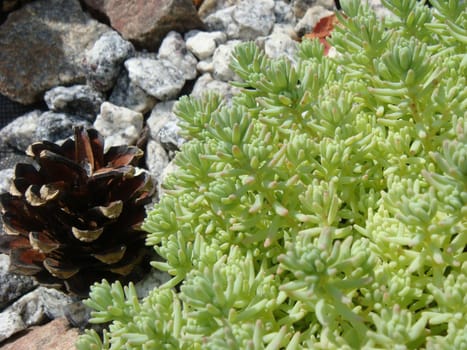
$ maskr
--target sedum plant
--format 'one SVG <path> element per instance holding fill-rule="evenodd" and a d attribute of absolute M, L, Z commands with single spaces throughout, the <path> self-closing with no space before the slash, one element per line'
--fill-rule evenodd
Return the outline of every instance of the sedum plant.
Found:
<path fill-rule="evenodd" d="M 393 16 L 381 20 L 364 4 L 351 0 L 341 3 L 345 14 L 338 14 L 340 23 L 329 40 L 338 53 L 333 57 L 323 56 L 323 48 L 316 40 L 301 43 L 296 66 L 285 59 L 269 59 L 253 42 L 237 46 L 231 65 L 243 82 L 236 84 L 243 88 L 229 107 L 212 94 L 201 100 L 183 97 L 176 106 L 183 133 L 189 139 L 175 159 L 178 169 L 165 180 L 165 194 L 143 224 L 148 233 L 147 241 L 164 260 L 152 263 L 154 268 L 168 272 L 173 278 L 138 302 L 133 285 L 100 283 L 93 287 L 87 304 L 94 309 L 92 323 L 112 322 L 101 338 L 92 330 L 79 339 L 78 349 L 467 349 L 467 208 L 467 88 L 467 14 L 465 2 L 454 0 L 432 0 L 433 9 L 413 0 L 382 0 Z"/>

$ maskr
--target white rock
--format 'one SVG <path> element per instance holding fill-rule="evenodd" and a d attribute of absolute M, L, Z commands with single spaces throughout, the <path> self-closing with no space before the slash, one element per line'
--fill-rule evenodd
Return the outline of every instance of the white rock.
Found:
<path fill-rule="evenodd" d="M 235 94 L 238 93 L 239 89 L 225 82 L 213 79 L 212 74 L 206 73 L 201 76 L 196 82 L 192 91 L 191 96 L 198 98 L 202 98 L 206 93 L 212 92 L 224 97 L 227 102 L 230 101 Z"/>
<path fill-rule="evenodd" d="M 125 40 L 115 31 L 110 31 L 105 33 L 97 40 L 92 48 L 86 52 L 85 56 L 84 65 L 89 84 L 101 91 L 106 91 L 112 88 L 117 78 L 124 60 L 134 53 L 134 47 L 130 42 Z"/>
<path fill-rule="evenodd" d="M 203 60 L 211 56 L 218 45 L 226 42 L 227 38 L 226 34 L 222 32 L 218 31 L 211 32 L 207 32 L 196 30 L 188 32 L 185 36 L 186 44 L 187 49 L 191 51 L 199 60 Z"/>
<path fill-rule="evenodd" d="M 170 31 L 166 36 L 162 42 L 158 52 L 158 58 L 168 60 L 180 70 L 185 80 L 191 80 L 196 78 L 197 74 L 196 68 L 197 60 L 191 52 L 187 51 L 187 47 L 183 38 L 180 34 L 174 31 Z"/>
<path fill-rule="evenodd" d="M 295 31 L 300 37 L 304 34 L 312 32 L 313 28 L 314 28 L 321 18 L 329 16 L 334 13 L 321 6 L 315 6 L 308 9 L 303 17 L 297 24 L 295 27 Z"/>
<path fill-rule="evenodd" d="M 10 188 L 14 174 L 14 170 L 13 168 L 10 168 L 6 169 L 0 170 L 0 193 L 8 192 Z M 0 303 L 0 308 L 1 306 L 1 301 Z M 0 289 L 2 288 L 0 285 Z M 1 266 L 0 269 L 1 271 Z M 0 298 L 1 300 L 1 295 Z"/>
<path fill-rule="evenodd" d="M 229 65 L 231 61 L 231 55 L 234 49 L 242 41 L 238 40 L 231 40 L 219 46 L 215 51 L 213 57 L 213 62 L 214 70 L 213 75 L 215 79 L 224 81 L 228 81 L 236 79 L 238 80 L 234 72 L 230 69 Z"/>
<path fill-rule="evenodd" d="M 103 94 L 88 85 L 74 85 L 68 87 L 62 86 L 58 86 L 49 90 L 45 93 L 44 100 L 51 111 L 68 113 L 85 118 L 89 120 L 94 120 L 104 99 Z"/>
<path fill-rule="evenodd" d="M 208 59 L 198 62 L 197 67 L 198 72 L 201 74 L 209 73 L 213 73 L 214 69 L 214 65 L 212 59 L 212 57 L 209 57 Z"/>
<path fill-rule="evenodd" d="M 128 73 L 126 69 L 122 69 L 122 70 L 112 91 L 109 100 L 112 104 L 130 109 L 144 114 L 152 109 L 157 102 L 156 98 L 148 94 L 141 88 L 129 79 Z"/>
<path fill-rule="evenodd" d="M 142 132 L 144 119 L 142 114 L 123 107 L 116 106 L 108 102 L 104 102 L 101 106 L 101 111 L 94 122 L 94 126 L 105 138 L 105 147 L 106 151 L 110 147 L 125 144 L 134 144 L 138 139 Z"/>
<path fill-rule="evenodd" d="M 226 32 L 228 39 L 254 40 L 259 36 L 265 36 L 269 34 L 275 22 L 275 17 L 274 10 L 275 4 L 273 0 L 258 0 L 254 1 L 248 0 L 242 0 L 235 5 L 221 9 L 211 14 L 205 18 L 204 22 L 211 32 L 215 30 Z"/>
<path fill-rule="evenodd" d="M 125 60 L 125 66 L 129 73 L 130 80 L 147 92 L 150 95 L 164 101 L 177 97 L 179 93 L 185 84 L 185 80 L 182 73 L 177 67 L 167 60 L 163 59 L 154 59 L 142 57 L 136 57 Z"/>
<path fill-rule="evenodd" d="M 244 40 L 253 40 L 259 36 L 264 36 L 269 34 L 275 22 L 274 5 L 274 0 L 258 0 L 254 1 L 244 0 L 237 5 L 233 14 L 233 18 L 238 25 L 238 34 L 237 38 L 240 38 Z"/>
<path fill-rule="evenodd" d="M 12 335 L 31 326 L 40 324 L 48 318 L 55 318 L 64 316 L 66 305 L 70 304 L 72 300 L 69 296 L 56 290 L 43 287 L 39 287 L 19 299 L 0 313 L 0 342 L 8 338 Z"/>
<path fill-rule="evenodd" d="M 286 57 L 293 62 L 297 61 L 296 60 L 296 54 L 298 50 L 298 43 L 294 40 L 288 35 L 282 33 L 278 33 L 267 36 L 264 44 L 264 48 L 265 52 L 269 57 L 274 58 Z"/>
<path fill-rule="evenodd" d="M 158 185 L 161 180 L 161 176 L 165 167 L 169 164 L 169 158 L 167 153 L 160 143 L 152 139 L 148 141 L 146 152 L 146 163 L 150 174 L 156 181 Z"/>
<path fill-rule="evenodd" d="M 176 118 L 173 112 L 173 108 L 176 101 L 172 99 L 171 101 L 167 101 L 159 103 L 153 108 L 149 117 L 146 122 L 146 123 L 149 128 L 150 134 L 150 138 L 160 143 L 159 134 L 160 131 L 167 122 L 171 119 Z"/>
<path fill-rule="evenodd" d="M 295 16 L 292 10 L 291 4 L 283 0 L 276 0 L 275 3 L 274 8 L 275 20 L 276 24 L 279 23 L 295 23 L 296 21 Z"/>

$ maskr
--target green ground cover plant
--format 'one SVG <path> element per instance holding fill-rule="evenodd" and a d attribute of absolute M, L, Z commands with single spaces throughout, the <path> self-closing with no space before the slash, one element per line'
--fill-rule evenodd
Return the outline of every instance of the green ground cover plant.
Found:
<path fill-rule="evenodd" d="M 78 342 L 78 349 L 467 349 L 467 229 L 467 124 L 466 120 L 467 94 L 467 14 L 465 2 L 454 0 L 431 0 L 432 9 L 414 0 L 382 0 L 393 16 L 381 20 L 360 0 L 342 1 L 343 12 L 329 42 L 337 50 L 334 57 L 325 56 L 318 40 L 301 42 L 296 65 L 285 59 L 270 59 L 253 43 L 242 44 L 235 50 L 231 66 L 241 79 L 241 91 L 228 106 L 214 94 L 199 100 L 183 97 L 176 106 L 184 136 L 189 140 L 175 158 L 178 169 L 165 180 L 165 194 L 146 219 L 147 241 L 163 259 L 152 265 L 174 277 L 139 302 L 133 285 L 101 283 L 93 286 L 87 304 L 94 309 L 92 323 L 111 322 L 101 338 L 95 331 L 87 331 Z"/>

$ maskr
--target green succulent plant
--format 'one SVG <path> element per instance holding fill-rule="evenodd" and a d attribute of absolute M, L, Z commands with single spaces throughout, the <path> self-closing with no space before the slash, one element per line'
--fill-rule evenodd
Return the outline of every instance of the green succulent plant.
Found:
<path fill-rule="evenodd" d="M 467 4 L 456 0 L 431 0 L 432 9 L 414 0 L 381 0 L 394 15 L 380 20 L 365 4 L 352 0 L 341 2 L 345 15 L 338 14 L 339 23 L 328 42 L 336 49 L 335 57 L 326 57 L 319 41 L 302 41 L 296 66 L 285 59 L 270 59 L 251 42 L 236 48 L 231 67 L 243 81 L 236 84 L 243 89 L 227 107 L 218 96 L 208 95 L 202 101 L 183 96 L 176 107 L 183 135 L 189 139 L 175 159 L 178 169 L 165 180 L 165 194 L 146 219 L 147 241 L 164 260 L 152 263 L 153 267 L 167 272 L 174 277 L 139 302 L 133 287 L 103 282 L 94 286 L 87 304 L 94 309 L 92 323 L 112 322 L 101 338 L 90 330 L 77 342 L 80 349 L 467 349 L 467 141 L 467 55 Z"/>

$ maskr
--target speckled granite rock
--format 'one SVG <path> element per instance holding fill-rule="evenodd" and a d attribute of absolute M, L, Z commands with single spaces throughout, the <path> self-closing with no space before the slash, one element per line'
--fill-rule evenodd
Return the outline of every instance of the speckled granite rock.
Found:
<path fill-rule="evenodd" d="M 104 32 L 109 31 L 108 27 L 94 20 L 82 11 L 78 0 L 36 0 L 11 13 L 3 24 L 0 33 L 0 92 L 12 99 L 27 105 L 40 100 L 46 90 L 59 85 L 67 85 L 85 82 L 85 76 L 81 64 L 85 50 L 89 48 Z"/>

